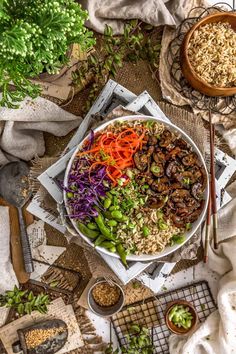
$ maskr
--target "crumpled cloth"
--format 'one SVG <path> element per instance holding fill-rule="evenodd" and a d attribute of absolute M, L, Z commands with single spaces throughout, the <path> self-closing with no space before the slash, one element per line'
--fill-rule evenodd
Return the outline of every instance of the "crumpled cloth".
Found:
<path fill-rule="evenodd" d="M 212 237 L 209 249 L 209 259 L 208 266 L 214 271 L 221 275 L 219 286 L 219 291 L 217 296 L 218 310 L 211 314 L 203 324 L 192 334 L 187 337 L 172 335 L 169 341 L 169 346 L 170 354 L 231 354 L 236 353 L 236 181 L 234 181 L 227 190 L 233 199 L 218 212 L 218 228 L 219 246 L 218 250 L 214 250 Z M 203 229 L 203 238 L 205 233 Z"/>
<path fill-rule="evenodd" d="M 82 118 L 67 112 L 52 102 L 41 97 L 39 97 L 34 100 L 27 98 L 20 103 L 20 107 L 17 109 L 12 109 L 0 107 L 0 166 L 16 158 L 28 161 L 37 155 L 42 156 L 45 152 L 45 148 L 43 132 L 48 132 L 58 136 L 65 136 L 73 129 L 79 126 L 82 120 Z"/>
<path fill-rule="evenodd" d="M 124 20 L 134 19 L 138 19 L 155 26 L 167 25 L 176 27 L 185 17 L 185 16 L 193 6 L 195 0 L 121 0 L 80 0 L 81 5 L 89 11 L 89 20 L 86 24 L 97 32 L 103 33 L 106 24 L 112 27 L 115 34 L 119 34 L 123 32 Z"/>

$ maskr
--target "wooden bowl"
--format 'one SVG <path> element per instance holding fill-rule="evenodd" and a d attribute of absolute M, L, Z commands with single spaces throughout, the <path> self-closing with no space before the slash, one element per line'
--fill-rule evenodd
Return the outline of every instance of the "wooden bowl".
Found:
<path fill-rule="evenodd" d="M 231 87 L 227 88 L 221 87 L 217 87 L 209 84 L 200 78 L 196 73 L 190 63 L 188 56 L 188 48 L 190 39 L 192 36 L 194 31 L 198 29 L 201 26 L 210 23 L 225 22 L 229 23 L 236 32 L 236 13 L 221 12 L 221 13 L 214 14 L 205 17 L 194 25 L 186 34 L 182 43 L 180 53 L 180 63 L 182 72 L 184 76 L 193 88 L 204 94 L 208 96 L 231 96 L 236 94 L 236 87 Z"/>
<path fill-rule="evenodd" d="M 165 318 L 166 324 L 170 331 L 174 332 L 173 333 L 181 335 L 186 334 L 193 330 L 196 326 L 198 319 L 197 313 L 193 305 L 187 301 L 183 300 L 177 300 L 172 302 L 171 302 L 167 305 L 167 309 L 165 314 Z M 176 326 L 173 322 L 169 320 L 169 314 L 171 310 L 175 305 L 182 305 L 186 307 L 189 307 L 189 311 L 193 317 L 192 322 L 192 326 L 188 329 L 184 329 L 186 328 Z"/>

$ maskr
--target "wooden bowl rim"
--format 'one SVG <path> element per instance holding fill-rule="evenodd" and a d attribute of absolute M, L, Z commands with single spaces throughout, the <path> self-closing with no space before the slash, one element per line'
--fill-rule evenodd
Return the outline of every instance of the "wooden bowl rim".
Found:
<path fill-rule="evenodd" d="M 236 20 L 236 13 L 233 13 L 225 11 L 226 12 L 221 12 L 209 15 L 205 17 L 200 20 L 194 25 L 191 28 L 186 34 L 184 40 L 183 39 L 184 46 L 186 50 L 183 54 L 191 72 L 191 73 L 194 77 L 194 79 L 201 83 L 210 89 L 218 90 L 218 92 L 227 92 L 231 91 L 235 89 L 236 91 L 236 86 L 228 87 L 220 87 L 211 85 L 199 77 L 192 66 L 189 60 L 188 53 L 188 45 L 191 38 L 195 30 L 205 23 L 206 20 L 210 18 L 216 18 L 220 16 L 222 17 L 227 16 L 235 17 L 235 22 Z M 221 22 L 219 21 L 214 21 L 217 22 Z"/>
<path fill-rule="evenodd" d="M 187 333 L 193 330 L 195 327 L 197 323 L 198 317 L 197 312 L 193 304 L 185 300 L 175 300 L 177 301 L 173 301 L 167 304 L 167 308 L 165 314 L 165 320 L 166 324 L 170 331 L 171 331 L 176 334 L 182 335 Z M 191 310 L 192 315 L 193 313 L 193 321 L 192 325 L 189 329 L 185 329 L 180 327 L 177 327 L 174 323 L 169 320 L 168 316 L 170 311 L 175 305 L 183 305 L 188 306 Z"/>

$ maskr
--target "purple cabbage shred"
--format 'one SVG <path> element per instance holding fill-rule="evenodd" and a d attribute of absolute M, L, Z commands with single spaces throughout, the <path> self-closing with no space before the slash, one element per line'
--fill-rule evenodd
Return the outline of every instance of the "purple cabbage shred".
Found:
<path fill-rule="evenodd" d="M 98 215 L 97 209 L 103 210 L 103 206 L 100 198 L 106 196 L 106 192 L 110 189 L 111 183 L 110 179 L 106 174 L 106 167 L 104 166 L 98 165 L 94 167 L 89 176 L 89 169 L 92 163 L 85 157 L 81 157 L 75 161 L 69 174 L 68 179 L 68 187 L 64 187 L 64 190 L 68 193 L 73 193 L 67 199 L 67 204 L 70 210 L 70 218 L 78 219 L 82 220 L 89 219 Z M 93 139 L 93 135 L 91 135 L 91 139 Z"/>

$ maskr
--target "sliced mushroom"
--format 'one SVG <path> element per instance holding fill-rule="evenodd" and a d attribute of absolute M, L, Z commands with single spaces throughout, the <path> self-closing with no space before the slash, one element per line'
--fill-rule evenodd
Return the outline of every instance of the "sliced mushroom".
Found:
<path fill-rule="evenodd" d="M 190 194 L 188 190 L 184 189 L 179 189 L 175 190 L 175 191 L 171 193 L 170 198 L 174 203 L 176 203 L 184 201 L 184 199 L 190 197 Z"/>
<path fill-rule="evenodd" d="M 176 161 L 173 161 L 169 162 L 169 163 L 166 168 L 166 175 L 170 178 L 172 177 L 181 170 L 181 168 L 180 164 Z"/>
<path fill-rule="evenodd" d="M 196 200 L 201 200 L 203 196 L 203 187 L 201 183 L 197 182 L 198 183 L 193 184 L 191 189 L 191 193 Z"/>
<path fill-rule="evenodd" d="M 166 159 L 169 160 L 175 158 L 181 151 L 180 147 L 174 147 L 174 148 L 170 150 L 168 154 Z"/>
<path fill-rule="evenodd" d="M 151 135 L 148 139 L 148 140 L 147 144 L 153 146 L 157 145 L 158 141 L 157 137 L 153 135 Z"/>
<path fill-rule="evenodd" d="M 153 191 L 159 193 L 157 194 L 165 195 L 169 193 L 169 181 L 167 177 L 163 177 L 156 180 L 152 183 L 150 187 Z"/>
<path fill-rule="evenodd" d="M 166 156 L 162 150 L 160 149 L 156 149 L 154 153 L 153 152 L 153 157 L 154 161 L 158 163 L 162 163 L 164 164 L 166 160 Z"/>
<path fill-rule="evenodd" d="M 183 185 L 182 184 L 178 182 L 175 182 L 171 184 L 170 187 L 171 190 L 182 189 L 183 187 Z"/>
<path fill-rule="evenodd" d="M 182 162 L 184 166 L 191 166 L 195 165 L 198 158 L 197 154 L 194 152 L 192 152 L 190 153 L 184 157 L 182 158 Z"/>
<path fill-rule="evenodd" d="M 161 137 L 160 141 L 159 142 L 159 146 L 164 147 L 165 147 L 169 146 L 172 142 L 173 138 L 173 134 L 168 130 L 167 129 L 161 134 L 160 138 Z"/>
<path fill-rule="evenodd" d="M 180 138 L 179 138 L 175 140 L 175 146 L 177 146 L 181 148 L 181 150 L 186 150 L 188 148 L 188 144 L 184 139 Z"/>
<path fill-rule="evenodd" d="M 134 162 L 136 167 L 141 171 L 145 171 L 147 168 L 150 162 L 150 157 L 148 153 L 143 151 L 142 149 L 134 154 Z"/>
<path fill-rule="evenodd" d="M 176 227 L 181 228 L 185 227 L 186 223 L 186 222 L 183 217 L 179 216 L 176 215 L 176 214 L 172 214 L 170 215 L 173 222 Z"/>
<path fill-rule="evenodd" d="M 186 222 L 192 223 L 198 219 L 203 209 L 204 205 L 204 201 L 202 201 L 199 208 L 194 211 L 194 212 L 189 215 Z"/>
<path fill-rule="evenodd" d="M 158 209 L 162 208 L 165 204 L 167 200 L 168 197 L 166 198 L 161 197 L 163 198 L 159 197 L 150 197 L 147 202 L 147 203 L 149 207 L 149 208 L 154 209 Z"/>
<path fill-rule="evenodd" d="M 146 184 L 151 185 L 154 181 L 154 179 L 152 173 L 144 172 L 146 173 L 140 173 L 137 175 L 136 175 L 135 179 L 137 183 L 141 185 Z"/>

